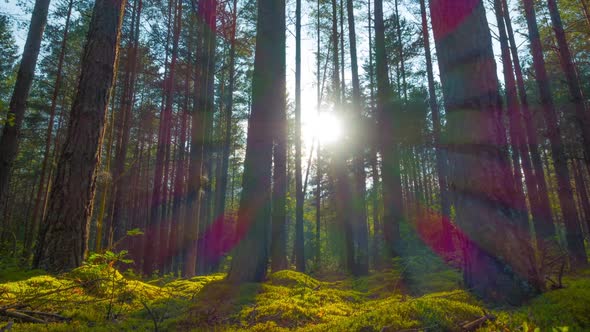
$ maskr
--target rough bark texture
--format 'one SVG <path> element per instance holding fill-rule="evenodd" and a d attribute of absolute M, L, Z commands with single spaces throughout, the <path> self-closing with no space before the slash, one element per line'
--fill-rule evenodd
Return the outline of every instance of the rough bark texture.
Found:
<path fill-rule="evenodd" d="M 96 178 L 96 167 L 101 158 L 100 147 L 102 143 L 106 110 L 115 71 L 122 19 L 126 1 L 97 0 L 95 4 L 82 60 L 82 69 L 77 91 L 71 112 L 67 136 L 59 160 L 53 188 L 49 200 L 47 216 L 44 221 L 43 230 L 40 234 L 34 266 L 53 272 L 62 272 L 80 266 L 86 254 L 87 248 L 89 224 L 92 212 Z"/>
<path fill-rule="evenodd" d="M 504 129 L 497 114 L 501 106 L 491 39 L 482 0 L 453 1 L 449 0 L 434 0 L 430 2 L 432 22 L 448 119 L 448 133 L 444 142 L 449 148 L 449 157 L 453 165 L 450 175 L 449 183 L 454 192 L 456 209 L 456 222 L 462 233 L 464 279 L 466 286 L 487 299 L 519 303 L 532 294 L 542 281 L 534 272 L 534 257 L 527 243 L 520 234 L 517 212 L 512 204 L 515 195 L 508 158 L 502 146 Z"/>
<path fill-rule="evenodd" d="M 246 155 L 244 164 L 243 187 L 238 217 L 237 236 L 240 237 L 238 246 L 235 251 L 228 277 L 229 282 L 254 282 L 261 281 L 267 273 L 270 217 L 270 202 L 273 130 L 273 113 L 285 107 L 285 79 L 286 74 L 285 57 L 285 35 L 286 25 L 284 0 L 260 0 L 258 4 L 258 16 L 256 46 L 252 92 L 252 110 L 249 121 Z"/>

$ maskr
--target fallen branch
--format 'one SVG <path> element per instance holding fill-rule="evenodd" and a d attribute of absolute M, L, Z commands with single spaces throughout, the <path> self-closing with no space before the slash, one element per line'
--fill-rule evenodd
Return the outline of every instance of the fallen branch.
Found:
<path fill-rule="evenodd" d="M 4 311 L 0 311 L 0 315 L 19 319 L 25 322 L 36 323 L 46 324 L 47 322 L 41 319 L 28 315 L 24 313 L 12 310 L 2 310 Z"/>
<path fill-rule="evenodd" d="M 497 318 L 493 315 L 491 314 L 487 314 L 473 321 L 469 322 L 467 322 L 461 325 L 461 329 L 466 332 L 469 331 L 474 331 L 480 327 L 487 321 L 493 321 Z"/>
<path fill-rule="evenodd" d="M 32 315 L 43 316 L 54 319 L 60 321 L 70 321 L 71 319 L 72 318 L 65 317 L 57 314 L 44 312 L 37 311 L 21 310 L 20 311 L 20 312 L 25 314 Z"/>

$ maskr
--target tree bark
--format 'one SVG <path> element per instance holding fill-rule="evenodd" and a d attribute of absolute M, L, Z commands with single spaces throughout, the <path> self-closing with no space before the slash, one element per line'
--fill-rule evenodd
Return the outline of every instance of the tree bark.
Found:
<path fill-rule="evenodd" d="M 72 107 L 67 137 L 57 167 L 53 190 L 49 199 L 48 212 L 39 238 L 35 262 L 35 267 L 45 269 L 51 272 L 62 272 L 80 266 L 85 257 L 87 249 L 89 223 L 92 212 L 96 178 L 96 168 L 101 156 L 100 147 L 102 143 L 106 110 L 110 91 L 116 71 L 115 65 L 118 53 L 118 46 L 125 4 L 124 0 L 111 1 L 97 0 L 95 4 L 82 60 L 82 70 L 75 99 Z"/>
<path fill-rule="evenodd" d="M 233 282 L 259 282 L 265 277 L 268 263 L 268 237 L 270 217 L 270 197 L 273 131 L 273 113 L 285 108 L 285 81 L 286 71 L 285 48 L 286 39 L 285 0 L 259 0 L 258 5 L 258 16 L 256 46 L 252 92 L 252 111 L 250 116 L 243 179 L 243 187 L 238 218 L 237 236 L 240 242 L 235 252 L 227 279 Z"/>
<path fill-rule="evenodd" d="M 456 221 L 462 232 L 463 258 L 463 275 L 466 286 L 486 299 L 512 303 L 519 303 L 530 297 L 544 282 L 535 272 L 534 256 L 529 245 L 518 232 L 518 212 L 511 205 L 515 195 L 515 189 L 507 155 L 503 147 L 505 131 L 497 114 L 501 106 L 490 32 L 487 23 L 484 6 L 481 0 L 454 1 L 450 0 L 432 0 L 430 4 L 432 23 L 448 119 L 448 135 L 444 138 L 449 150 L 449 158 L 453 165 L 450 175 L 449 185 L 455 191 Z"/>

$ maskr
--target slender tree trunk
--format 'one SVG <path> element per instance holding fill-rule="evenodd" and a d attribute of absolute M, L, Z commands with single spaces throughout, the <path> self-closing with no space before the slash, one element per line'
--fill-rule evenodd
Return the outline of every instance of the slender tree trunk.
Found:
<path fill-rule="evenodd" d="M 404 101 L 408 102 L 407 91 L 405 63 L 402 37 L 401 32 L 401 18 L 399 12 L 398 0 L 394 0 L 395 13 L 397 22 L 396 26 L 397 38 L 399 47 L 398 52 L 399 52 L 398 56 L 400 57 L 400 65 L 402 84 L 401 88 L 403 95 Z"/>
<path fill-rule="evenodd" d="M 315 197 L 316 207 L 315 215 L 316 219 L 316 265 L 320 268 L 321 260 L 321 180 L 322 176 L 321 151 L 321 143 L 318 136 L 317 141 L 316 166 L 317 167 L 316 174 L 316 193 Z M 316 92 L 316 112 L 319 119 L 320 114 L 322 97 L 322 89 L 324 84 L 327 71 L 325 67 L 323 72 L 324 78 L 320 85 L 320 68 L 321 64 L 320 59 L 321 42 L 320 17 L 320 0 L 317 0 L 317 51 L 316 74 L 317 87 Z M 312 143 L 309 159 L 308 160 L 305 181 L 303 188 L 303 198 L 307 190 L 308 175 L 310 170 L 314 147 Z M 303 223 L 301 223 L 300 229 L 301 243 L 301 247 L 304 247 L 303 232 Z M 326 67 L 329 59 L 330 48 L 326 57 Z M 301 250 L 303 256 L 304 251 Z"/>
<path fill-rule="evenodd" d="M 36 0 L 31 17 L 31 21 L 21 60 L 17 74 L 13 92 L 11 98 L 6 120 L 0 139 L 0 202 L 4 202 L 8 193 L 11 170 L 18 153 L 18 148 L 21 128 L 25 113 L 26 105 L 33 79 L 41 44 L 43 33 L 47 20 L 48 11 L 50 0 Z"/>
<path fill-rule="evenodd" d="M 586 223 L 588 228 L 588 232 L 590 232 L 590 199 L 585 183 L 583 175 L 583 166 L 581 162 L 577 160 L 573 160 L 574 175 L 575 177 L 576 189 L 579 194 L 581 207 L 584 214 Z"/>
<path fill-rule="evenodd" d="M 111 102 L 111 110 L 109 119 L 105 125 L 108 132 L 107 141 L 106 145 L 107 149 L 106 153 L 104 171 L 110 174 L 111 166 L 114 131 L 115 115 L 115 105 L 117 86 L 116 76 L 113 80 L 113 84 Z M 107 201 L 110 185 L 109 187 L 110 182 L 106 182 L 102 191 L 100 199 L 100 203 L 96 225 L 96 236 L 94 246 L 96 252 L 101 252 L 103 239 L 103 230 L 104 220 L 107 209 Z"/>
<path fill-rule="evenodd" d="M 285 53 L 286 37 L 285 0 L 260 0 L 258 4 L 258 15 L 256 47 L 252 92 L 252 112 L 250 117 L 244 171 L 243 187 L 238 218 L 238 228 L 237 233 L 240 238 L 240 243 L 235 251 L 228 277 L 228 281 L 239 282 L 248 281 L 252 282 L 261 281 L 266 275 L 268 259 L 267 251 L 270 214 L 270 197 L 273 130 L 273 113 L 285 108 L 285 90 L 286 62 Z"/>
<path fill-rule="evenodd" d="M 531 111 L 529 107 L 527 93 L 524 81 L 513 30 L 508 6 L 506 0 L 502 0 L 502 4 L 504 15 L 504 21 L 506 25 L 512 58 L 515 72 L 518 91 L 520 97 L 522 116 L 524 121 L 529 150 L 534 171 L 535 183 L 537 187 L 536 196 L 534 191 L 528 193 L 531 203 L 536 202 L 532 207 L 533 219 L 538 238 L 547 238 L 555 235 L 555 230 L 549 202 L 547 187 L 544 175 L 543 165 L 539 151 L 539 142 Z"/>
<path fill-rule="evenodd" d="M 165 46 L 164 77 L 164 86 L 158 131 L 158 139 L 156 155 L 150 211 L 150 215 L 146 235 L 146 243 L 143 271 L 145 275 L 150 276 L 157 270 L 160 260 L 161 249 L 160 236 L 163 220 L 161 216 L 164 203 L 163 192 L 165 184 L 163 181 L 165 161 L 168 142 L 166 140 L 168 128 L 171 124 L 171 108 L 166 107 L 168 101 L 170 82 L 170 75 L 169 71 L 171 67 L 168 62 L 169 52 L 169 43 L 172 27 L 170 23 L 172 20 L 172 11 L 175 1 L 168 2 L 168 28 Z"/>
<path fill-rule="evenodd" d="M 443 234 L 443 249 L 450 252 L 454 250 L 452 235 L 452 230 L 450 222 L 451 213 L 450 204 L 446 179 L 448 174 L 446 152 L 446 148 L 441 145 L 441 121 L 440 110 L 436 95 L 431 52 L 430 45 L 430 40 L 425 0 L 420 0 L 422 32 L 425 53 L 429 96 L 429 105 L 432 113 L 433 131 L 433 136 L 435 148 L 436 166 L 437 176 L 439 188 L 439 193 L 441 209 L 441 218 Z"/>
<path fill-rule="evenodd" d="M 554 163 L 558 186 L 557 190 L 564 222 L 566 226 L 566 234 L 568 250 L 572 265 L 576 267 L 581 267 L 587 265 L 587 259 L 584 248 L 584 244 L 578 219 L 576 212 L 569 172 L 567 161 L 557 115 L 545 66 L 541 41 L 536 21 L 536 15 L 532 0 L 523 0 L 525 15 L 529 32 L 529 39 L 531 43 L 531 50 L 533 58 L 533 64 L 541 102 L 542 109 L 547 129 L 547 133 L 551 146 L 551 152 Z M 553 235 L 547 230 L 541 230 L 541 236 L 548 236 Z"/>
<path fill-rule="evenodd" d="M 579 0 L 581 6 L 583 10 L 585 19 L 588 26 L 589 29 L 590 27 L 590 12 L 587 2 L 586 4 L 586 0 Z"/>
<path fill-rule="evenodd" d="M 296 72 L 295 111 L 295 190 L 296 208 L 295 212 L 296 216 L 295 225 L 295 246 L 296 268 L 299 272 L 305 272 L 304 243 L 303 229 L 304 199 L 305 199 L 302 181 L 302 167 L 301 163 L 302 155 L 302 141 L 301 101 L 301 13 L 302 7 L 301 0 L 296 0 L 296 7 Z M 316 263 L 319 263 L 319 257 L 316 257 Z M 318 64 L 319 62 L 319 52 L 318 54 Z M 318 20 L 319 18 L 319 10 L 318 12 Z"/>
<path fill-rule="evenodd" d="M 565 76 L 570 95 L 571 101 L 573 103 L 575 111 L 573 115 L 577 128 L 581 132 L 586 162 L 590 165 L 590 116 L 585 108 L 583 95 L 579 79 L 577 75 L 575 66 L 564 30 L 556 0 L 547 0 L 550 15 L 552 23 L 552 27 L 554 31 L 558 46 L 558 54 L 561 66 Z"/>
<path fill-rule="evenodd" d="M 233 95 L 235 87 L 236 71 L 235 59 L 236 49 L 236 38 L 237 16 L 237 0 L 233 0 L 232 9 L 232 14 L 230 43 L 229 58 L 229 88 L 227 94 L 227 99 L 225 125 L 225 136 L 224 141 L 221 171 L 221 179 L 220 177 L 221 187 L 219 209 L 216 215 L 225 219 L 226 201 L 228 181 L 229 163 L 229 156 L 231 151 L 232 129 L 233 120 L 232 120 L 234 103 L 233 99 Z"/>
<path fill-rule="evenodd" d="M 82 59 L 82 68 L 76 96 L 72 108 L 67 137 L 59 161 L 53 188 L 49 201 L 48 213 L 39 239 L 34 267 L 46 269 L 51 272 L 62 272 L 81 265 L 87 251 L 89 222 L 91 218 L 96 180 L 96 168 L 101 156 L 100 148 L 103 138 L 105 114 L 108 103 L 109 95 L 115 74 L 122 19 L 126 1 L 114 1 L 96 0 L 87 38 L 87 42 Z"/>
<path fill-rule="evenodd" d="M 125 164 L 127 155 L 134 102 L 133 98 L 135 90 L 135 85 L 137 69 L 137 62 L 139 42 L 139 29 L 142 5 L 142 0 L 135 0 L 134 5 L 131 26 L 130 40 L 128 44 L 128 56 L 125 70 L 124 85 L 119 118 L 118 123 L 120 132 L 118 141 L 112 178 L 111 200 L 113 201 L 113 212 L 109 219 L 110 223 L 107 227 L 107 247 L 112 247 L 113 240 L 117 240 L 120 236 L 123 226 L 120 219 L 125 206 L 129 204 L 129 200 L 126 194 L 128 185 L 128 174 L 125 174 Z M 115 239 L 115 231 L 120 234 Z"/>
<path fill-rule="evenodd" d="M 382 159 L 382 171 L 384 211 L 383 222 L 384 237 L 388 256 L 392 257 L 399 254 L 400 242 L 399 226 L 402 220 L 404 213 L 403 198 L 401 188 L 401 176 L 400 171 L 399 148 L 393 138 L 394 124 L 394 111 L 392 105 L 392 94 L 389 77 L 385 46 L 385 29 L 383 17 L 383 0 L 375 0 L 374 4 L 375 20 L 375 33 L 377 97 L 377 112 L 379 119 L 379 142 Z"/>
<path fill-rule="evenodd" d="M 287 138 L 288 134 L 285 95 L 286 94 L 282 93 L 277 97 L 279 100 L 274 111 L 274 143 L 273 162 L 274 166 L 273 175 L 272 198 L 272 214 L 271 243 L 271 267 L 272 271 L 278 271 L 287 268 L 286 247 L 287 236 L 286 223 L 286 205 L 287 185 L 288 181 L 287 172 Z M 277 54 L 278 69 L 280 68 L 279 73 L 286 73 L 286 55 L 282 53 Z M 276 37 L 281 41 L 275 47 L 286 47 L 286 35 L 283 29 L 283 33 Z M 286 19 L 283 14 L 279 27 L 286 26 Z M 286 77 L 276 83 L 284 87 Z"/>
<path fill-rule="evenodd" d="M 517 91 L 506 31 L 503 19 L 501 0 L 494 0 L 494 8 L 499 34 L 499 39 L 501 46 L 501 54 L 506 90 L 507 110 L 509 122 L 509 130 L 512 152 L 513 170 L 515 182 L 515 188 L 516 198 L 515 203 L 520 216 L 520 225 L 523 236 L 527 236 L 529 232 L 528 215 L 526 200 L 523 190 L 523 176 L 521 170 L 520 160 L 522 159 L 522 167 L 524 171 L 526 179 L 527 190 L 529 194 L 532 210 L 537 211 L 536 206 L 537 201 L 536 184 L 535 179 L 532 173 L 532 169 L 521 120 L 520 107 L 518 100 Z"/>
<path fill-rule="evenodd" d="M 367 275 L 369 271 L 369 258 L 368 235 L 366 208 L 366 179 L 363 143 L 363 135 L 356 134 L 354 138 L 353 147 L 353 163 L 354 191 L 353 204 L 354 218 L 351 225 L 358 247 L 356 254 L 356 269 L 355 274 L 360 275 Z M 354 9 L 352 0 L 347 0 L 347 10 L 349 38 L 353 94 L 352 95 L 353 113 L 350 117 L 356 120 L 352 123 L 355 123 L 360 127 L 363 122 L 361 100 L 361 91 L 358 70 Z"/>
<path fill-rule="evenodd" d="M 68 8 L 60 50 L 56 72 L 56 78 L 54 84 L 51 102 L 49 120 L 46 135 L 44 154 L 41 169 L 41 173 L 31 219 L 31 225 L 27 230 L 25 237 L 24 245 L 23 258 L 28 262 L 32 253 L 33 241 L 37 234 L 39 226 L 39 213 L 46 188 L 45 183 L 49 158 L 50 158 L 52 137 L 58 96 L 61 89 L 62 73 L 63 64 L 66 50 L 73 0 L 69 0 Z"/>

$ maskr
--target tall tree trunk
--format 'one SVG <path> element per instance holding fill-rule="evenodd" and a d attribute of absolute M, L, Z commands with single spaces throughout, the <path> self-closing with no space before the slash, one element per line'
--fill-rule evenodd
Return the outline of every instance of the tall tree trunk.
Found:
<path fill-rule="evenodd" d="M 429 104 L 432 115 L 433 129 L 433 136 L 435 148 L 436 166 L 437 176 L 439 187 L 439 193 L 441 209 L 441 218 L 443 234 L 442 233 L 444 250 L 451 251 L 454 249 L 450 216 L 451 216 L 450 203 L 446 178 L 448 173 L 446 155 L 446 148 L 441 145 L 441 121 L 440 110 L 436 95 L 431 52 L 430 45 L 430 40 L 425 0 L 420 0 L 422 32 L 425 53 L 429 96 Z"/>
<path fill-rule="evenodd" d="M 576 212 L 569 172 L 567 161 L 557 115 L 545 66 L 541 41 L 536 21 L 536 14 L 534 8 L 533 0 L 523 0 L 532 53 L 534 70 L 538 87 L 542 109 L 547 129 L 547 133 L 551 146 L 551 152 L 554 163 L 558 186 L 557 190 L 564 222 L 566 226 L 566 234 L 568 250 L 572 266 L 579 267 L 585 266 L 587 262 L 581 230 Z"/>
<path fill-rule="evenodd" d="M 124 85 L 119 118 L 117 122 L 119 126 L 119 135 L 112 178 L 111 200 L 113 201 L 113 212 L 109 219 L 110 223 L 107 228 L 107 247 L 111 247 L 115 238 L 115 230 L 120 234 L 122 230 L 121 220 L 121 215 L 125 206 L 129 204 L 128 196 L 126 196 L 128 179 L 128 174 L 125 174 L 125 165 L 129 140 L 134 100 L 136 75 L 137 71 L 137 62 L 139 42 L 139 28 L 141 16 L 142 0 L 135 0 L 131 25 L 130 40 L 128 44 L 128 56 L 125 70 Z"/>
<path fill-rule="evenodd" d="M 39 228 L 39 213 L 45 192 L 45 183 L 47 172 L 48 160 L 49 162 L 53 130 L 57 105 L 57 100 L 61 86 L 63 64 L 66 52 L 70 21 L 73 4 L 73 0 L 69 0 L 65 23 L 56 72 L 56 78 L 54 84 L 50 109 L 50 113 L 46 135 L 45 145 L 40 178 L 35 199 L 31 220 L 31 225 L 27 230 L 25 237 L 24 245 L 23 258 L 28 262 L 32 253 L 33 244 Z"/>
<path fill-rule="evenodd" d="M 115 112 L 115 105 L 117 86 L 116 72 L 113 80 L 113 84 L 111 102 L 111 109 L 110 116 L 105 126 L 108 133 L 106 139 L 106 151 L 104 171 L 110 174 L 112 157 L 112 151 L 114 134 Z M 110 187 L 109 182 L 105 182 L 99 201 L 100 202 L 96 224 L 96 231 L 94 247 L 96 252 L 101 252 L 102 248 L 104 219 L 107 212 L 107 200 Z"/>
<path fill-rule="evenodd" d="M 366 209 L 366 179 L 364 153 L 364 145 L 363 134 L 359 135 L 354 135 L 353 150 L 353 168 L 354 184 L 353 211 L 352 229 L 357 242 L 356 263 L 356 269 L 355 274 L 360 275 L 366 275 L 369 271 L 369 259 L 368 236 Z M 361 100 L 361 91 L 358 70 L 354 9 L 352 0 L 347 0 L 347 10 L 349 37 L 353 93 L 352 95 L 353 113 L 351 117 L 360 128 L 363 122 Z"/>
<path fill-rule="evenodd" d="M 249 281 L 253 282 L 260 281 L 265 277 L 268 263 L 268 238 L 270 215 L 270 196 L 273 130 L 273 113 L 285 108 L 285 82 L 286 70 L 285 49 L 286 39 L 285 0 L 259 0 L 258 5 L 258 18 L 252 92 L 252 110 L 249 123 L 242 194 L 238 216 L 238 227 L 237 232 L 240 242 L 235 252 L 228 276 L 228 281 L 239 282 Z"/>
<path fill-rule="evenodd" d="M 399 255 L 400 241 L 399 227 L 404 214 L 403 198 L 401 188 L 401 176 L 400 171 L 399 148 L 393 138 L 394 124 L 394 110 L 392 106 L 392 91 L 389 80 L 389 74 L 385 46 L 385 29 L 383 17 L 383 0 L 375 0 L 374 4 L 375 20 L 375 49 L 377 92 L 377 112 L 379 120 L 379 143 L 382 159 L 382 177 L 384 209 L 383 222 L 384 240 L 387 247 L 387 254 L 391 257 Z"/>
<path fill-rule="evenodd" d="M 341 231 L 344 235 L 344 240 L 342 244 L 343 262 L 347 270 L 351 272 L 354 270 L 354 246 L 351 225 L 352 217 L 349 213 L 353 210 L 347 210 L 350 206 L 352 198 L 349 191 L 349 183 L 348 173 L 346 167 L 346 158 L 344 154 L 344 149 L 336 152 L 332 161 L 332 165 L 336 179 L 335 184 L 335 189 L 337 209 L 337 217 L 340 223 Z M 341 109 L 344 102 L 344 88 L 340 84 L 340 65 L 338 48 L 339 44 L 338 31 L 338 8 L 336 0 L 332 0 L 332 46 L 334 49 L 332 61 L 333 66 L 332 79 L 332 90 L 334 101 L 334 108 L 344 115 Z M 321 143 L 318 136 L 318 146 Z M 342 52 L 342 66 L 344 63 Z M 320 155 L 318 152 L 318 159 Z"/>
<path fill-rule="evenodd" d="M 484 6 L 481 0 L 454 1 L 450 0 L 432 0 L 430 4 L 432 23 L 448 119 L 448 136 L 444 137 L 449 147 L 449 158 L 453 164 L 449 184 L 455 190 L 456 218 L 463 235 L 463 266 L 464 280 L 468 288 L 490 300 L 520 303 L 531 295 L 530 289 L 525 281 L 529 281 L 533 289 L 542 287 L 543 279 L 534 273 L 534 256 L 528 243 L 520 236 L 517 224 L 518 213 L 511 204 L 515 194 L 515 189 L 507 155 L 502 145 L 505 131 L 497 114 L 501 106 L 490 32 L 487 23 Z"/>
<path fill-rule="evenodd" d="M 509 9 L 506 0 L 502 0 L 502 4 L 504 16 L 510 47 L 515 72 L 518 91 L 520 97 L 522 116 L 524 121 L 529 150 L 534 171 L 535 183 L 537 187 L 536 194 L 529 191 L 528 195 L 532 202 L 537 202 L 532 208 L 533 219 L 538 239 L 551 237 L 555 235 L 555 229 L 553 223 L 546 182 L 545 180 L 543 166 L 539 151 L 539 141 L 529 104 L 518 53 L 518 51 L 513 32 Z"/>
<path fill-rule="evenodd" d="M 100 147 L 102 143 L 106 110 L 110 91 L 116 71 L 115 65 L 116 61 L 125 1 L 116 1 L 96 0 L 82 59 L 82 68 L 76 96 L 72 107 L 67 137 L 56 169 L 55 184 L 49 199 L 48 211 L 38 243 L 34 267 L 46 269 L 51 272 L 61 272 L 80 266 L 87 252 L 89 223 L 91 218 L 96 180 L 96 168 L 101 156 Z"/>
<path fill-rule="evenodd" d="M 287 174 L 287 138 L 288 134 L 286 108 L 285 93 L 281 92 L 277 97 L 276 108 L 273 112 L 274 124 L 274 143 L 273 162 L 274 166 L 273 175 L 272 198 L 272 214 L 271 241 L 271 268 L 273 272 L 287 268 L 286 247 L 287 236 L 286 221 L 287 212 L 286 207 L 287 199 L 286 201 L 288 179 Z M 286 34 L 283 27 L 286 27 L 285 15 L 283 12 L 278 26 L 282 33 L 277 35 L 279 43 L 274 46 L 283 50 L 286 46 Z M 286 53 L 277 51 L 277 67 L 282 75 L 286 74 Z M 277 82 L 280 88 L 285 89 L 285 76 L 283 79 Z"/>
<path fill-rule="evenodd" d="M 175 1 L 168 2 L 168 23 L 165 47 L 164 74 L 162 103 L 160 113 L 160 118 L 158 130 L 158 139 L 154 169 L 153 188 L 151 197 L 150 216 L 148 220 L 148 226 L 146 230 L 146 243 L 143 271 L 145 275 L 151 276 L 158 268 L 161 250 L 160 248 L 160 235 L 162 219 L 161 215 L 164 202 L 163 197 L 163 188 L 165 184 L 163 182 L 166 153 L 168 143 L 166 140 L 168 130 L 166 129 L 171 123 L 171 109 L 166 108 L 169 85 L 169 71 L 170 67 L 168 62 L 169 52 L 169 43 L 171 31 L 172 11 Z"/>
<path fill-rule="evenodd" d="M 301 109 L 301 18 L 301 13 L 302 7 L 301 0 L 296 0 L 296 72 L 295 111 L 295 190 L 296 208 L 295 212 L 296 216 L 295 225 L 295 246 L 296 268 L 299 272 L 305 272 L 304 242 L 303 225 L 304 204 L 305 194 L 303 190 L 302 175 L 302 132 Z M 316 257 L 316 262 L 319 262 L 319 257 Z M 317 14 L 319 20 L 319 10 Z M 319 62 L 319 52 L 318 54 L 318 64 Z M 319 0 L 318 2 L 318 10 L 319 8 Z"/>
<path fill-rule="evenodd" d="M 13 92 L 11 98 L 7 115 L 6 122 L 2 130 L 2 135 L 0 138 L 0 203 L 4 202 L 8 193 L 11 170 L 18 153 L 18 148 L 21 128 L 25 113 L 27 100 L 33 80 L 43 34 L 47 20 L 48 11 L 50 0 L 36 0 L 31 17 L 31 21 L 21 60 L 17 74 Z"/>
<path fill-rule="evenodd" d="M 204 150 L 207 128 L 206 123 L 207 119 L 206 104 L 207 92 L 204 88 L 207 77 L 208 65 L 206 61 L 208 48 L 207 35 L 211 33 L 211 28 L 202 18 L 211 16 L 211 11 L 216 9 L 211 4 L 216 0 L 199 0 L 198 13 L 191 18 L 199 21 L 197 52 L 197 56 L 195 68 L 196 71 L 194 89 L 195 100 L 192 114 L 191 145 L 189 163 L 189 171 L 186 214 L 184 220 L 184 238 L 182 244 L 184 260 L 183 273 L 184 277 L 193 277 L 197 272 L 196 262 L 198 251 L 198 242 L 201 220 L 202 195 L 203 179 Z"/>
<path fill-rule="evenodd" d="M 201 177 L 207 181 L 207 185 L 203 187 L 203 194 L 201 206 L 199 225 L 200 230 L 197 257 L 197 274 L 205 274 L 209 272 L 210 264 L 209 258 L 211 257 L 210 252 L 206 251 L 211 247 L 206 243 L 212 239 L 207 236 L 208 229 L 211 224 L 211 203 L 213 203 L 211 192 L 212 172 L 214 121 L 214 88 L 215 66 L 216 42 L 216 31 L 217 8 L 218 0 L 213 0 L 208 4 L 209 8 L 206 11 L 206 16 L 202 16 L 205 22 L 205 29 L 203 54 L 204 74 L 201 78 L 201 88 L 207 92 L 203 95 L 203 107 L 205 126 L 203 152 L 203 166 L 201 170 Z"/>
<path fill-rule="evenodd" d="M 316 221 L 316 264 L 319 267 L 321 263 L 321 190 L 322 167 L 321 160 L 321 141 L 316 137 L 317 142 L 316 165 L 316 180 L 317 180 L 315 197 L 316 209 L 315 213 Z M 316 91 L 316 113 L 319 119 L 321 109 L 322 91 L 324 80 L 320 83 L 321 68 L 321 62 L 320 53 L 321 49 L 320 0 L 317 0 L 317 50 L 316 73 L 316 80 L 317 84 Z M 307 165 L 307 169 L 303 189 L 303 198 L 307 190 L 308 176 L 310 171 L 314 145 L 312 141 L 312 145 Z M 304 253 L 303 225 L 302 221 L 298 229 L 299 229 L 301 248 L 302 257 Z M 329 57 L 329 49 L 326 58 L 326 65 L 327 65 Z M 325 79 L 327 72 L 325 67 L 323 74 Z M 305 262 L 305 261 L 303 260 L 303 267 Z"/>
<path fill-rule="evenodd" d="M 552 23 L 552 27 L 554 31 L 558 46 L 558 53 L 561 66 L 564 73 L 569 91 L 571 100 L 574 106 L 575 111 L 573 115 L 577 128 L 581 132 L 586 162 L 590 165 L 590 116 L 585 108 L 584 102 L 584 98 L 574 63 L 564 30 L 556 0 L 547 0 L 550 15 Z"/>
<path fill-rule="evenodd" d="M 520 107 L 518 99 L 516 86 L 505 26 L 503 21 L 502 6 L 500 0 L 494 0 L 494 10 L 498 27 L 505 86 L 506 90 L 507 110 L 509 122 L 509 130 L 512 152 L 513 171 L 515 182 L 515 201 L 516 207 L 520 216 L 520 225 L 523 236 L 527 236 L 529 232 L 528 215 L 526 200 L 523 190 L 523 176 L 521 170 L 520 159 L 522 159 L 522 167 L 525 173 L 527 189 L 530 196 L 531 207 L 536 207 L 537 198 L 535 178 L 532 173 L 532 169 L 521 120 Z M 531 210 L 538 210 L 534 208 Z"/>
<path fill-rule="evenodd" d="M 401 88 L 403 95 L 404 101 L 406 102 L 408 101 L 407 90 L 406 78 L 405 63 L 401 28 L 401 18 L 399 12 L 398 0 L 394 0 L 395 13 L 397 22 L 396 27 L 398 46 L 398 55 L 400 59 L 399 64 L 400 62 L 400 70 L 402 82 Z"/>
<path fill-rule="evenodd" d="M 226 199 L 228 182 L 229 162 L 229 156 L 231 151 L 232 129 L 233 120 L 232 120 L 234 103 L 233 98 L 233 93 L 235 88 L 236 70 L 235 60 L 236 52 L 237 10 L 237 0 L 233 0 L 230 42 L 229 59 L 229 88 L 227 94 L 227 99 L 225 123 L 225 132 L 222 161 L 220 183 L 221 181 L 221 191 L 219 194 L 220 199 L 219 208 L 216 215 L 225 219 Z"/>

